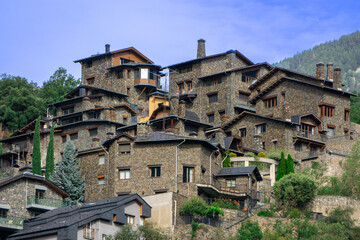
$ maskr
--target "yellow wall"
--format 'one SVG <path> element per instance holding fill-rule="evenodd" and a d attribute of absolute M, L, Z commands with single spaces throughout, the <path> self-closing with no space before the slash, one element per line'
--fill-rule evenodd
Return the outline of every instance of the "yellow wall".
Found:
<path fill-rule="evenodd" d="M 144 122 L 148 121 L 151 116 L 156 109 L 158 108 L 158 104 L 163 103 L 165 105 L 169 105 L 169 101 L 166 99 L 162 98 L 158 96 L 152 95 L 154 96 L 150 96 L 148 101 L 149 103 L 149 115 L 140 119 L 139 122 Z"/>

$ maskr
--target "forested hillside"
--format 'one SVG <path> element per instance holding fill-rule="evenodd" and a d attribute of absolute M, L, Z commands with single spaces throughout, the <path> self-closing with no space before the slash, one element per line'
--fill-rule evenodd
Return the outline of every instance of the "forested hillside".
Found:
<path fill-rule="evenodd" d="M 326 64 L 329 62 L 333 62 L 335 67 L 341 67 L 342 71 L 342 77 L 344 86 L 342 90 L 354 92 L 352 91 L 360 92 L 360 69 L 356 71 L 360 66 L 360 32 L 358 31 L 349 35 L 343 36 L 339 39 L 321 44 L 309 50 L 304 51 L 293 56 L 293 57 L 284 59 L 278 63 L 274 63 L 273 65 L 307 74 L 311 75 L 315 75 L 316 63 L 320 62 L 324 62 L 326 70 Z"/>

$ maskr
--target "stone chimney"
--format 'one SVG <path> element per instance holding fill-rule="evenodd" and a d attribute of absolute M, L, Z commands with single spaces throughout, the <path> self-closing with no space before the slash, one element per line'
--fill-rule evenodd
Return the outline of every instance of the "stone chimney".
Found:
<path fill-rule="evenodd" d="M 145 122 L 141 122 L 143 123 L 137 123 L 137 138 L 142 138 L 140 139 L 148 138 L 149 132 L 149 125 Z"/>
<path fill-rule="evenodd" d="M 341 90 L 342 90 L 342 86 L 341 73 L 341 68 L 337 67 L 334 69 L 334 73 L 333 88 L 335 88 Z"/>
<path fill-rule="evenodd" d="M 333 81 L 334 75 L 333 63 L 331 62 L 330 61 L 327 65 L 327 80 Z"/>
<path fill-rule="evenodd" d="M 197 54 L 197 58 L 202 58 L 206 56 L 205 47 L 205 40 L 201 39 L 199 39 L 198 42 Z"/>
<path fill-rule="evenodd" d="M 223 130 L 216 130 L 215 135 L 215 141 L 216 143 L 220 143 L 220 144 L 224 149 L 225 145 L 224 139 L 226 136 L 226 135 Z"/>
<path fill-rule="evenodd" d="M 316 78 L 325 79 L 324 67 L 324 63 L 322 62 L 320 62 L 316 64 Z"/>
<path fill-rule="evenodd" d="M 105 53 L 109 53 L 110 51 L 110 44 L 106 44 L 105 47 Z"/>
<path fill-rule="evenodd" d="M 174 97 L 174 96 L 170 98 L 170 115 L 178 115 L 179 109 L 179 97 Z"/>
<path fill-rule="evenodd" d="M 185 101 L 181 100 L 180 99 L 179 104 L 178 116 L 182 118 L 185 118 Z"/>
<path fill-rule="evenodd" d="M 291 121 L 290 108 L 289 110 L 290 106 L 289 108 L 289 102 L 284 102 L 282 105 L 281 112 L 281 116 L 282 114 L 281 118 L 286 121 L 290 121 L 289 122 Z"/>

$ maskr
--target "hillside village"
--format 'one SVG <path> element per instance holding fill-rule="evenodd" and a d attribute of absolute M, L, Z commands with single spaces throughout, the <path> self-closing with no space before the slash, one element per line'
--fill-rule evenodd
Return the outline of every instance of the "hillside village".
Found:
<path fill-rule="evenodd" d="M 209 204 L 220 199 L 239 202 L 241 211 L 225 211 L 226 230 L 236 232 L 242 221 L 275 201 L 272 188 L 276 181 L 276 174 L 280 161 L 280 151 L 291 155 L 298 171 L 311 167 L 313 162 L 326 165 L 325 176 L 339 176 L 343 172 L 341 165 L 351 153 L 351 148 L 358 139 L 359 125 L 350 122 L 350 99 L 354 94 L 342 90 L 341 69 L 334 63 L 319 63 L 315 65 L 316 77 L 273 66 L 267 63 L 255 63 L 236 50 L 206 56 L 205 41 L 201 38 L 198 42 L 196 58 L 167 66 L 159 66 L 134 47 L 111 51 L 109 44 L 105 45 L 105 52 L 76 60 L 82 69 L 81 84 L 65 96 L 66 100 L 50 104 L 56 110 L 54 115 L 49 114 L 40 121 L 42 169 L 45 175 L 46 153 L 50 137 L 50 129 L 55 123 L 54 140 L 55 161 L 60 161 L 65 146 L 70 140 L 76 149 L 81 173 L 85 181 L 84 201 L 82 205 L 64 206 L 63 200 L 70 195 L 44 177 L 31 173 L 33 141 L 36 119 L 1 141 L 3 150 L 0 156 L 1 172 L 12 172 L 11 176 L 0 180 L 0 213 L 4 220 L 0 222 L 3 240 L 13 233 L 9 239 L 104 239 L 105 235 L 115 233 L 123 224 L 142 225 L 146 222 L 153 222 L 181 239 L 181 232 L 189 222 L 182 215 L 180 211 L 185 202 L 193 197 L 199 197 Z M 312 212 L 325 217 L 336 207 L 359 204 L 338 198 L 319 197 L 313 202 Z M 352 216 L 356 223 L 360 225 L 360 214 L 357 209 Z M 161 86 L 160 79 L 168 80 L 169 87 Z M 230 157 L 230 166 L 224 167 L 224 161 Z M 277 153 L 277 157 L 270 157 L 271 153 Z"/>

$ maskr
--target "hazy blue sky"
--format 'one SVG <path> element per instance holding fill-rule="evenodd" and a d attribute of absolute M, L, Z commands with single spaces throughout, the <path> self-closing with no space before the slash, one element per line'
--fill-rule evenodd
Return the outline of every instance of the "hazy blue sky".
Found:
<path fill-rule="evenodd" d="M 359 30 L 360 22 L 360 0 L 348 1 L 341 0 L 331 1 L 303 0 L 235 1 L 229 0 L 217 1 L 213 0 L 167 1 L 145 0 L 141 1 L 101 0 L 0 0 L 0 74 L 4 73 L 21 76 L 40 84 L 48 79 L 59 66 L 64 67 L 76 77 L 80 77 L 80 65 L 72 61 L 98 53 L 103 53 L 105 43 L 111 44 L 111 51 L 131 46 L 135 47 L 156 63 L 163 66 L 195 58 L 197 41 L 200 37 L 206 40 L 206 50 L 208 55 L 226 51 L 230 49 L 237 49 L 254 62 L 267 62 L 272 63 L 327 41 L 337 39 L 342 36 Z"/>

